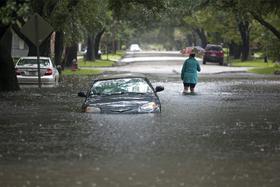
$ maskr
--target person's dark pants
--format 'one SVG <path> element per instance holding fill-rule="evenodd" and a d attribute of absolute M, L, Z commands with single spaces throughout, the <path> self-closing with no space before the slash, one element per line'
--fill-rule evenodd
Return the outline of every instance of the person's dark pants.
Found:
<path fill-rule="evenodd" d="M 194 92 L 194 87 L 195 89 L 196 84 L 192 83 L 183 83 L 184 85 L 184 89 L 185 91 L 188 90 L 189 86 L 190 87 L 190 91 L 193 92 Z"/>
<path fill-rule="evenodd" d="M 184 88 L 185 87 L 195 88 L 196 84 L 190 83 L 182 83 L 184 84 Z"/>

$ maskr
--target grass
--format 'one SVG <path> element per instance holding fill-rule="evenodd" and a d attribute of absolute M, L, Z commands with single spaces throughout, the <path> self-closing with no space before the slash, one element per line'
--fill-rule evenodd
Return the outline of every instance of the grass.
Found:
<path fill-rule="evenodd" d="M 86 61 L 82 59 L 78 61 L 78 66 L 83 67 L 109 67 L 113 66 L 116 62 L 122 58 L 124 54 L 124 51 L 117 51 L 116 54 L 104 54 L 101 56 L 101 60 L 91 61 Z"/>
<path fill-rule="evenodd" d="M 254 68 L 248 71 L 252 73 L 263 74 L 275 74 L 273 73 L 277 70 L 273 67 L 267 67 L 265 68 Z"/>
<path fill-rule="evenodd" d="M 89 61 L 79 60 L 78 65 L 80 67 L 110 67 L 114 65 L 115 63 L 114 61 L 100 60 L 93 61 Z"/>
<path fill-rule="evenodd" d="M 78 60 L 78 67 L 109 67 L 113 66 L 116 62 L 117 61 L 123 57 L 124 53 L 124 51 L 117 51 L 116 54 L 107 54 L 109 55 L 105 54 L 101 56 L 101 60 L 91 61 L 86 61 L 82 59 Z M 74 71 L 70 69 L 67 69 L 63 71 L 63 75 L 79 75 L 83 76 L 90 75 L 97 75 L 102 73 L 103 72 L 102 70 L 92 69 L 79 69 Z"/>
<path fill-rule="evenodd" d="M 78 69 L 74 71 L 70 69 L 65 70 L 63 71 L 63 75 L 97 75 L 101 73 L 103 72 L 101 70 L 91 69 Z"/>
<path fill-rule="evenodd" d="M 105 54 L 101 55 L 101 59 L 104 60 L 114 61 L 115 62 L 119 60 L 123 57 L 125 52 L 123 51 L 117 51 L 116 54 L 107 54 L 109 55 Z"/>
<path fill-rule="evenodd" d="M 263 59 L 256 59 L 254 60 L 253 60 L 242 62 L 239 60 L 234 60 L 231 64 L 232 66 L 237 67 L 254 67 L 248 71 L 252 73 L 263 74 L 274 74 L 275 71 L 279 71 L 280 70 L 280 66 L 270 61 L 267 63 L 264 62 Z"/>
<path fill-rule="evenodd" d="M 273 65 L 274 64 L 270 61 L 267 63 L 264 62 L 263 59 L 255 59 L 257 60 L 252 60 L 243 62 L 239 60 L 234 60 L 231 64 L 232 66 L 237 67 L 263 67 L 261 68 L 272 67 Z"/>

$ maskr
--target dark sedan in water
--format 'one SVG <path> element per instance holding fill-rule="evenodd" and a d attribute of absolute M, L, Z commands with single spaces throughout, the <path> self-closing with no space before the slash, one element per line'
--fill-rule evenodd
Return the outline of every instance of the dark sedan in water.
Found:
<path fill-rule="evenodd" d="M 154 113 L 161 112 L 161 106 L 159 98 L 157 93 L 165 89 L 161 85 L 154 88 L 146 76 L 142 74 L 117 74 L 115 75 L 103 75 L 98 77 L 94 80 L 92 85 L 87 92 L 79 92 L 78 96 L 86 98 L 82 106 L 82 111 L 90 113 Z"/>

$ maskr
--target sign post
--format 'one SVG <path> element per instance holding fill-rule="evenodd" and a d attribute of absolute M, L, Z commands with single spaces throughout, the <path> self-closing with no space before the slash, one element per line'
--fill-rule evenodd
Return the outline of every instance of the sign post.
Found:
<path fill-rule="evenodd" d="M 35 14 L 31 16 L 29 20 L 25 23 L 21 29 L 21 31 L 36 47 L 37 55 L 37 59 L 38 79 L 38 85 L 40 89 L 41 87 L 41 82 L 40 63 L 40 53 L 39 48 L 40 46 L 43 42 L 53 31 L 52 27 L 38 14 L 36 12 Z"/>
<path fill-rule="evenodd" d="M 37 56 L 37 60 L 38 76 L 38 85 L 40 89 L 41 87 L 41 77 L 40 68 L 40 64 L 39 45 L 40 47 L 39 43 L 38 30 L 38 16 L 39 15 L 35 14 L 35 25 L 34 23 L 35 29 L 35 36 L 36 46 Z"/>

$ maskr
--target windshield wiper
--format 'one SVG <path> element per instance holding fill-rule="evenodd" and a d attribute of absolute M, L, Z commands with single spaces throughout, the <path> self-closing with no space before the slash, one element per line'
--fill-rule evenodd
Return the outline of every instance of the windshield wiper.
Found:
<path fill-rule="evenodd" d="M 146 92 L 115 92 L 113 93 L 96 93 L 92 95 L 94 96 L 98 95 L 99 96 L 106 96 L 121 95 L 127 94 L 136 95 L 147 95 L 152 93 Z"/>
<path fill-rule="evenodd" d="M 106 96 L 117 95 L 121 95 L 129 93 L 127 92 L 116 92 L 112 93 L 103 93 L 99 95 Z"/>
<path fill-rule="evenodd" d="M 146 92 L 126 92 L 129 94 L 142 95 L 147 95 L 152 93 Z"/>

